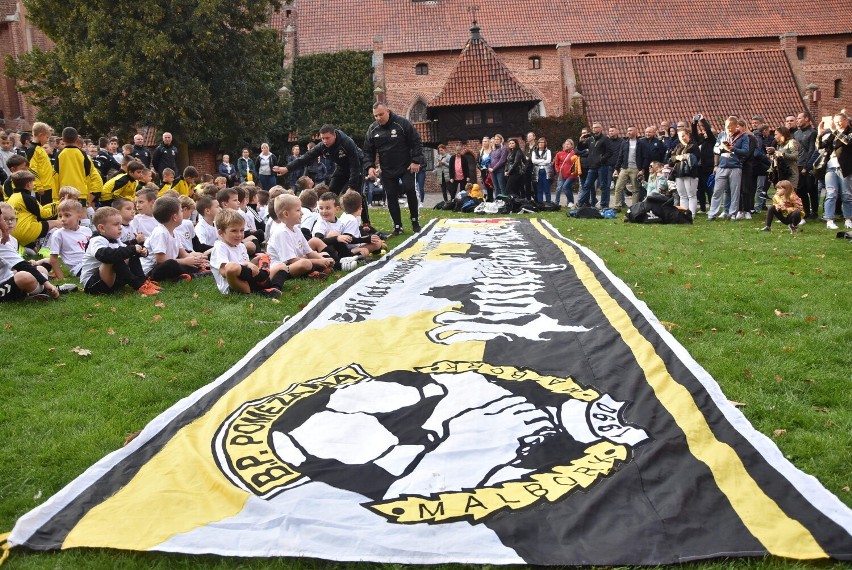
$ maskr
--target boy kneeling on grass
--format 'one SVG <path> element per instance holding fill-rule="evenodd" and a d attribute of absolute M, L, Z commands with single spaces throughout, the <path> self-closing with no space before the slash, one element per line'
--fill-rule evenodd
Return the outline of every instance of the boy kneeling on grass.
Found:
<path fill-rule="evenodd" d="M 251 262 L 243 240 L 245 219 L 238 210 L 224 208 L 216 214 L 215 223 L 219 238 L 214 244 L 210 257 L 210 262 L 217 286 L 224 295 L 234 291 L 246 294 L 253 292 L 268 297 L 276 298 L 280 296 L 283 283 L 288 276 L 289 267 L 281 262 L 271 267 L 268 254 L 260 254 Z"/>
<path fill-rule="evenodd" d="M 140 261 L 140 257 L 146 257 L 149 253 L 144 246 L 137 244 L 125 244 L 120 241 L 123 230 L 123 219 L 119 210 L 112 207 L 101 207 L 96 211 L 92 221 L 96 231 L 89 241 L 80 270 L 80 279 L 86 293 L 93 294 L 109 294 L 121 290 L 125 285 L 129 285 L 142 294 L 149 295 L 158 293 L 161 289 L 145 277 Z"/>

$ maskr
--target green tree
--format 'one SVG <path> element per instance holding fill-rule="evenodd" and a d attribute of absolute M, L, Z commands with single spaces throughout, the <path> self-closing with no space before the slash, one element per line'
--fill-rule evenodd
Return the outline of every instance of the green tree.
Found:
<path fill-rule="evenodd" d="M 360 146 L 366 131 L 373 119 L 372 115 L 373 89 L 371 55 L 367 52 L 344 51 L 330 54 L 318 54 L 299 57 L 295 60 L 292 78 L 292 125 L 302 139 L 315 134 L 323 124 L 329 123 L 349 134 Z"/>
<path fill-rule="evenodd" d="M 281 117 L 278 91 L 283 81 L 283 47 L 266 23 L 270 9 L 277 9 L 277 0 L 149 0 L 118 5 L 104 0 L 24 0 L 31 20 L 54 41 L 56 48 L 48 53 L 33 51 L 10 63 L 8 75 L 22 82 L 22 91 L 39 109 L 39 117 L 57 126 L 74 125 L 88 132 L 128 132 L 137 126 L 147 125 L 170 130 L 181 141 L 196 145 L 217 142 L 226 147 L 236 145 L 246 137 L 263 136 Z"/>

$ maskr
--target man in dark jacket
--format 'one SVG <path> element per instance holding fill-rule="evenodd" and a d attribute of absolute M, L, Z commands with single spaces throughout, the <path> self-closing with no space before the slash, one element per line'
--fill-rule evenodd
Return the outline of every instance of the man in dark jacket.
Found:
<path fill-rule="evenodd" d="M 405 192 L 410 210 L 412 229 L 416 232 L 420 231 L 418 216 L 418 199 L 415 186 L 415 176 L 424 163 L 423 150 L 420 135 L 409 121 L 391 112 L 384 103 L 374 103 L 373 110 L 374 121 L 367 131 L 364 147 L 364 164 L 370 178 L 375 177 L 378 157 L 380 169 L 380 177 L 385 190 L 388 207 L 394 224 L 393 234 L 398 235 L 403 232 L 398 198 L 401 188 Z"/>
<path fill-rule="evenodd" d="M 623 193 L 629 180 L 638 199 L 640 183 L 638 178 L 646 172 L 642 167 L 647 161 L 644 155 L 646 148 L 640 142 L 638 138 L 638 128 L 631 126 L 627 132 L 627 138 L 623 140 L 618 155 L 613 175 L 616 179 L 615 190 L 615 209 L 620 210 L 624 203 Z"/>
<path fill-rule="evenodd" d="M 803 202 L 803 218 L 807 214 L 807 218 L 817 219 L 819 207 L 819 193 L 812 167 L 812 163 L 810 160 L 816 149 L 817 133 L 812 124 L 810 117 L 804 112 L 797 115 L 797 124 L 798 128 L 793 134 L 793 138 L 800 144 L 799 157 L 797 163 L 799 170 L 798 186 L 796 192 Z"/>
<path fill-rule="evenodd" d="M 110 172 L 115 172 L 121 169 L 121 164 L 115 161 L 115 159 L 112 154 L 108 151 L 106 147 L 109 141 L 106 137 L 100 137 L 98 153 L 92 160 L 104 183 L 109 179 Z"/>
<path fill-rule="evenodd" d="M 595 184 L 600 183 L 602 190 L 605 182 L 608 197 L 610 178 L 610 171 L 607 165 L 609 147 L 603 134 L 603 128 L 601 123 L 592 123 L 592 135 L 584 139 L 581 137 L 578 149 L 588 151 L 586 159 L 587 163 L 586 180 L 577 202 L 577 206 L 590 206 L 594 207 L 597 203 Z"/>
<path fill-rule="evenodd" d="M 336 165 L 330 177 L 329 191 L 339 194 L 350 189 L 355 191 L 362 195 L 362 222 L 369 224 L 368 204 L 361 191 L 363 183 L 361 151 L 354 142 L 352 138 L 342 131 L 335 129 L 332 125 L 326 124 L 321 127 L 320 132 L 321 142 L 315 145 L 303 155 L 297 156 L 284 166 L 275 166 L 274 170 L 276 174 L 283 176 L 291 172 L 303 169 L 310 165 L 317 163 L 318 159 L 325 159 Z"/>
<path fill-rule="evenodd" d="M 162 143 L 156 147 L 153 153 L 152 160 L 152 165 L 154 170 L 161 179 L 162 173 L 164 169 L 169 168 L 178 174 L 177 159 L 177 148 L 172 142 L 173 138 L 171 132 L 164 132 L 162 136 Z"/>
<path fill-rule="evenodd" d="M 144 164 L 146 168 L 150 168 L 152 159 L 150 151 L 144 146 L 144 137 L 140 134 L 135 134 L 133 140 L 133 148 L 130 154 L 133 157 Z"/>
<path fill-rule="evenodd" d="M 698 199 L 701 212 L 706 212 L 713 193 L 712 188 L 708 188 L 708 184 L 709 176 L 714 172 L 714 149 L 716 137 L 708 120 L 701 114 L 694 115 L 691 129 L 692 141 L 699 146 L 699 171 L 697 193 L 698 191 Z"/>

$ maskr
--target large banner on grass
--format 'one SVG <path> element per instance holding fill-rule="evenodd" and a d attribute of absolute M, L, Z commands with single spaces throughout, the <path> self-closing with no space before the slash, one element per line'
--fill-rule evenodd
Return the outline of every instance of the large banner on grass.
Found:
<path fill-rule="evenodd" d="M 569 565 L 664 564 L 712 557 L 776 555 L 804 559 L 828 557 L 852 559 L 852 512 L 813 478 L 797 470 L 729 404 L 715 382 L 660 325 L 644 304 L 592 254 L 538 220 L 439 220 L 382 259 L 340 280 L 224 375 L 158 417 L 129 446 L 105 458 L 16 525 L 9 543 L 39 549 L 94 547 L 248 556 L 304 556 L 328 559 L 431 564 L 445 562 Z"/>

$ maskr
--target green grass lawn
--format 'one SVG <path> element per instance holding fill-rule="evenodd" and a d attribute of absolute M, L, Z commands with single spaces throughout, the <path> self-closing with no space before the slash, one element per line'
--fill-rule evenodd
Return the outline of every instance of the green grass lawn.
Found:
<path fill-rule="evenodd" d="M 701 215 L 694 226 L 631 225 L 618 220 L 573 220 L 561 213 L 539 214 L 567 237 L 595 251 L 615 274 L 623 279 L 721 386 L 728 399 L 736 401 L 757 430 L 772 438 L 797 468 L 815 476 L 847 505 L 852 505 L 852 283 L 850 242 L 839 240 L 821 224 L 808 224 L 802 234 L 792 235 L 780 224 L 769 234 L 757 232 L 762 221 L 708 223 Z M 44 501 L 168 407 L 220 375 L 288 317 L 294 315 L 319 291 L 336 279 L 324 283 L 288 282 L 280 302 L 256 296 L 220 296 L 211 278 L 171 286 L 154 298 L 129 293 L 108 297 L 93 297 L 77 292 L 53 302 L 0 305 L 0 355 L 4 404 L 0 409 L 0 436 L 3 442 L 0 466 L 0 532 L 10 531 L 17 518 Z M 282 559 L 251 560 L 78 549 L 59 553 L 12 551 L 7 568 L 385 568 L 377 564 L 335 564 L 312 560 Z M 849 568 L 841 563 L 798 563 L 769 559 L 724 561 L 695 564 L 699 568 Z M 386 210 L 372 211 L 376 227 L 390 227 Z M 446 213 L 424 210 L 422 218 Z M 74 352 L 76 346 L 92 352 L 86 356 Z"/>

